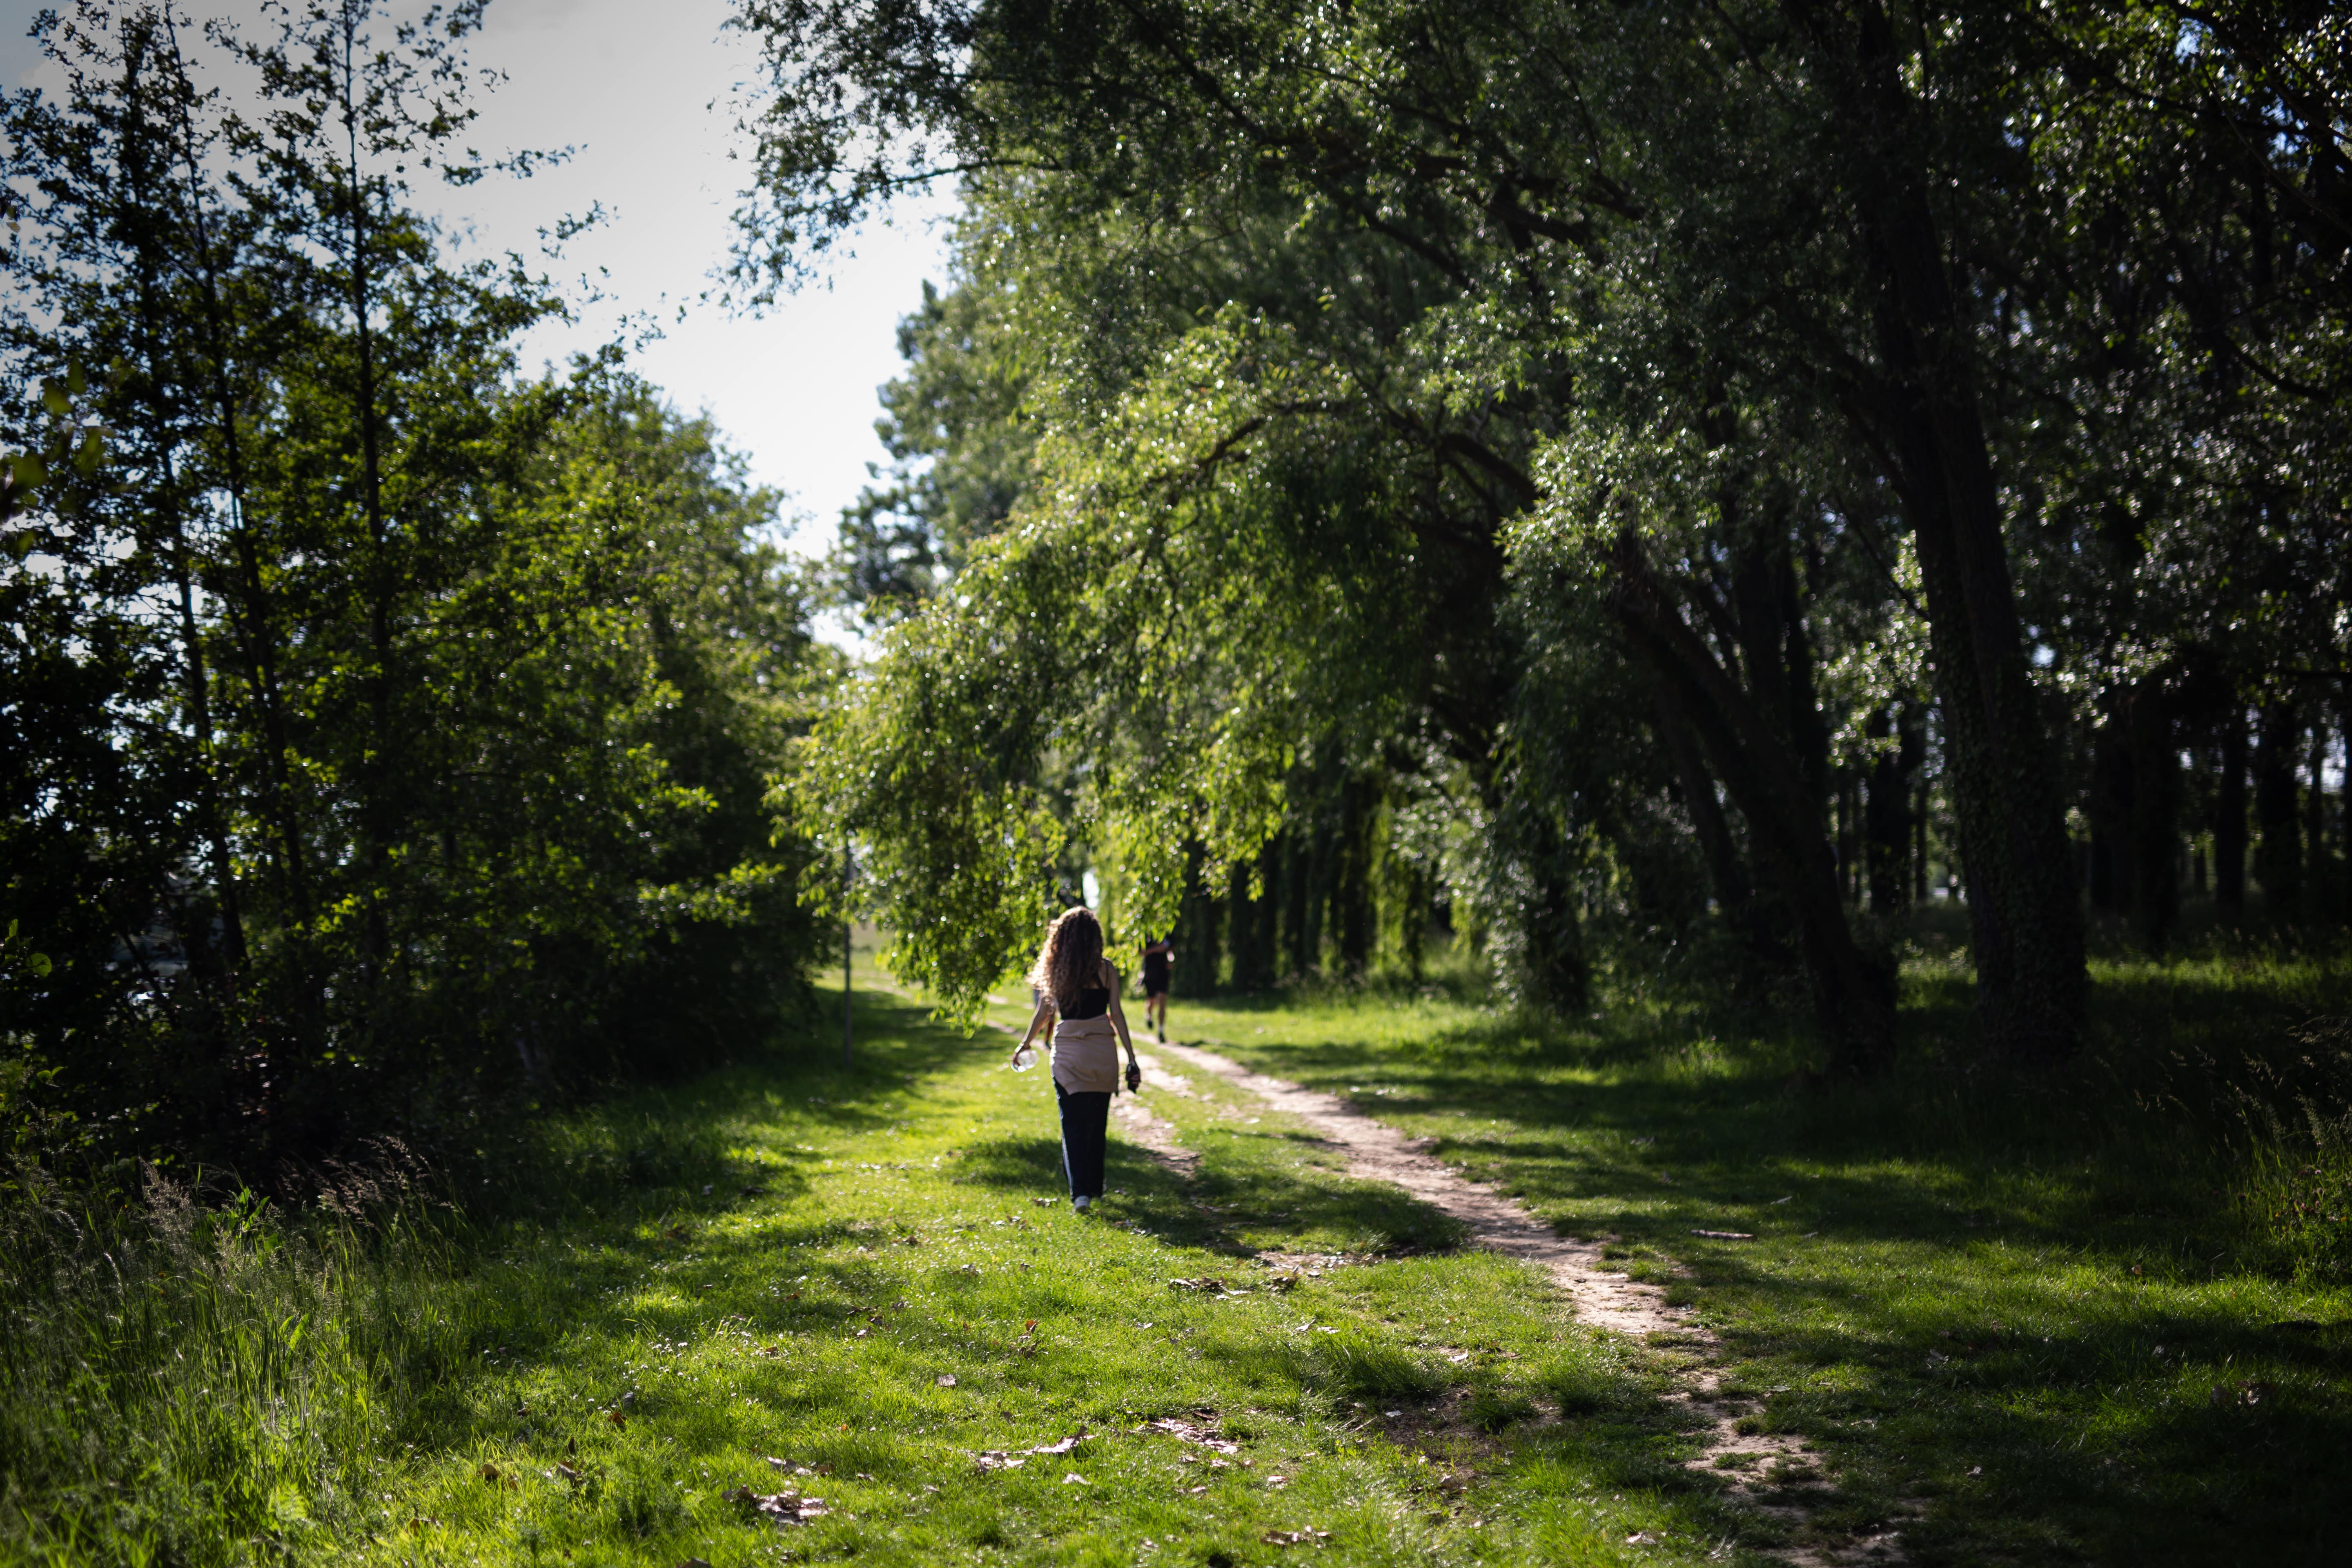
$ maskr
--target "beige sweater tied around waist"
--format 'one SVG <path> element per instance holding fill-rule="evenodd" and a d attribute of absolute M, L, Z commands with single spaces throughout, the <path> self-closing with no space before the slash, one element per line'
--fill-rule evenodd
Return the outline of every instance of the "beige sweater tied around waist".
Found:
<path fill-rule="evenodd" d="M 1118 1092 L 1119 1088 L 1118 1050 L 1116 1029 L 1108 1016 L 1076 1020 L 1065 1019 L 1057 1021 L 1052 1041 L 1052 1068 L 1054 1080 L 1068 1092 Z"/>

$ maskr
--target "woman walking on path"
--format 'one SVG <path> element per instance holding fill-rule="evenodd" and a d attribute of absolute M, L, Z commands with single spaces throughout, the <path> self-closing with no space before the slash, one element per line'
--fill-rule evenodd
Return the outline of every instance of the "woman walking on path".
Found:
<path fill-rule="evenodd" d="M 1118 1052 L 1123 1046 L 1128 1058 L 1127 1086 L 1133 1090 L 1142 1076 L 1118 997 L 1121 977 L 1103 955 L 1103 930 L 1092 910 L 1081 906 L 1066 911 L 1053 921 L 1029 979 L 1040 997 L 1031 1024 L 1013 1056 L 1015 1066 L 1045 1025 L 1059 1015 L 1052 1034 L 1052 1071 L 1059 1107 L 1065 1164 L 1075 1210 L 1085 1213 L 1103 1193 L 1108 1110 L 1119 1084 Z"/>

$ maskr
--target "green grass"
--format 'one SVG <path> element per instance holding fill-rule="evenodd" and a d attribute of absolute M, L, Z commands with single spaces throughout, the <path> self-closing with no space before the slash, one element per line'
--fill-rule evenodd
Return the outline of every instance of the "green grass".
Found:
<path fill-rule="evenodd" d="M 1330 1151 L 1205 1073 L 1197 1098 L 1150 1097 L 1202 1161 L 1189 1186 L 1115 1140 L 1108 1214 L 1082 1221 L 1060 1196 L 1050 1086 L 1002 1070 L 1005 1037 L 956 1037 L 895 996 L 866 991 L 854 1068 L 830 1045 L 548 1121 L 457 1174 L 471 1219 L 345 1181 L 347 1218 L 184 1210 L 165 1193 L 76 1244 L 58 1221 L 19 1224 L 7 1259 L 13 1330 L 0 1352 L 0 1561 L 123 1563 L 1753 1563 L 1800 1528 L 1728 1508 L 1682 1405 L 1661 1399 L 1697 1352 L 1591 1335 L 1524 1268 L 1454 1247 L 1450 1223 L 1388 1189 L 1348 1182 Z M 1926 958 L 1909 971 L 1907 1066 L 1887 1085 L 1805 1087 L 1801 1041 L 1653 998 L 1580 1030 L 1534 1026 L 1480 1006 L 1471 987 L 1178 1003 L 1177 1033 L 1352 1098 L 1688 1300 L 1725 1342 L 1726 1382 L 1761 1397 L 1759 1425 L 1802 1434 L 1836 1492 L 1812 1527 L 1833 1534 L 1901 1519 L 1915 1563 L 2340 1561 L 2352 1475 L 2347 1292 L 2261 1216 L 2290 1155 L 2249 1139 L 2231 1085 L 2312 1095 L 2291 1029 L 2344 1003 L 2343 964 L 2221 959 L 2166 970 L 2104 969 L 2099 1048 L 2062 1080 L 2022 1085 L 1969 1072 L 1960 977 Z M 730 1498 L 740 1489 L 814 1494 L 830 1511 L 780 1530 Z M 1162 1416 L 1214 1424 L 1240 1450 L 1227 1458 L 1135 1426 Z M 1277 1289 L 1260 1249 L 1350 1259 Z M 1076 1449 L 984 1473 L 971 1455 L 1047 1446 L 1086 1426 Z M 1328 1531 L 1326 1548 L 1268 1544 L 1268 1531 Z M 1247 1289 L 1231 1297 L 1170 1288 L 1205 1276 Z M 1690 1228 L 1753 1230 L 1755 1243 L 1703 1243 Z"/>
<path fill-rule="evenodd" d="M 2314 1059 L 2312 1016 L 2345 1011 L 2352 972 L 2341 959 L 2221 954 L 2176 965 L 2099 965 L 2094 1048 L 2065 1072 L 2021 1081 L 1973 1068 L 1963 977 L 1948 964 L 1916 961 L 1907 973 L 1906 1066 L 1888 1082 L 1861 1087 L 1811 1082 L 1801 1044 L 1779 1032 L 1662 1008 L 1580 1033 L 1473 1011 L 1446 997 L 1264 998 L 1182 1006 L 1177 1030 L 1290 1079 L 1337 1092 L 1410 1133 L 1436 1138 L 1439 1155 L 1515 1193 L 1569 1233 L 1610 1239 L 1610 1252 L 1695 1307 L 1727 1344 L 1728 1384 L 1766 1394 L 1761 1425 L 1811 1439 L 1841 1494 L 1822 1522 L 1856 1526 L 1907 1510 L 1906 1549 L 1916 1562 L 2322 1562 L 2352 1555 L 2352 1290 L 2268 1217 L 2300 1173 L 2314 1189 L 2325 1149 L 2247 1135 L 2294 1131 L 2263 1106 L 2345 1104 L 2340 1067 Z M 1693 1229 L 1752 1231 L 1754 1242 L 1706 1242 Z"/>

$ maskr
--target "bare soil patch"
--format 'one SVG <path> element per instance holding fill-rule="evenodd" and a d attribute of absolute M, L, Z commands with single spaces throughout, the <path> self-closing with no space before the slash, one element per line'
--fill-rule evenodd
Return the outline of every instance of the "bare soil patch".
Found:
<path fill-rule="evenodd" d="M 1428 1153 L 1425 1146 L 1352 1109 L 1336 1097 L 1253 1071 L 1205 1047 L 1189 1047 L 1187 1060 L 1250 1091 L 1271 1108 L 1306 1122 L 1319 1137 L 1348 1154 L 1349 1176 L 1390 1184 L 1463 1224 L 1480 1246 L 1543 1267 L 1570 1300 L 1580 1319 L 1591 1326 L 1637 1337 L 1664 1331 L 1692 1331 L 1690 1313 L 1667 1304 L 1663 1290 L 1602 1267 L 1601 1244 L 1565 1237 L 1505 1194 L 1465 1177 Z"/>

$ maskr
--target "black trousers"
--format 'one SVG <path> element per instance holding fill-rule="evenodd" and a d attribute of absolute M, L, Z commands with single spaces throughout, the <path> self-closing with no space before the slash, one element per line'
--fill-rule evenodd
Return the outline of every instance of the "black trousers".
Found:
<path fill-rule="evenodd" d="M 1059 1109 L 1065 1167 L 1072 1197 L 1100 1198 L 1104 1186 L 1108 1115 L 1112 1095 L 1104 1091 L 1071 1092 L 1056 1081 L 1055 1088 Z"/>

